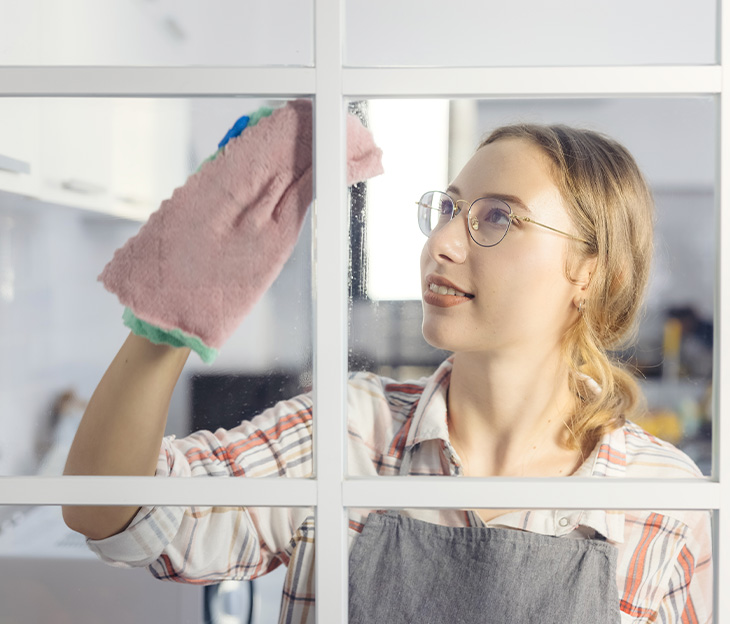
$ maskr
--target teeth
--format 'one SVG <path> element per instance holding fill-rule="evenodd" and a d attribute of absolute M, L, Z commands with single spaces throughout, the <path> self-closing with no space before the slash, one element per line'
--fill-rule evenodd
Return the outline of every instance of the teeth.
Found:
<path fill-rule="evenodd" d="M 462 296 L 466 296 L 465 293 L 461 292 L 449 287 L 441 286 L 432 283 L 430 286 L 430 290 L 436 293 L 444 295 L 449 294 L 447 295 Z"/>

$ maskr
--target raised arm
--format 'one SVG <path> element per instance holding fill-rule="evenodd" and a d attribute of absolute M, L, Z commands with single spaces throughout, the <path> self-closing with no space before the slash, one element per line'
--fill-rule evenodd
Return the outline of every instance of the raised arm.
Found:
<path fill-rule="evenodd" d="M 172 392 L 189 354 L 189 349 L 153 344 L 144 338 L 130 334 L 104 375 L 89 402 L 70 451 L 64 475 L 115 475 L 136 476 L 153 475 L 159 454 Z M 94 539 L 100 539 L 117 533 L 127 526 L 137 511 L 138 507 L 98 506 L 63 506 L 64 519 L 70 528 Z"/>
<path fill-rule="evenodd" d="M 296 100 L 264 117 L 257 115 L 255 127 L 234 127 L 215 154 L 153 213 L 140 231 L 116 252 L 98 279 L 126 306 L 124 321 L 133 331 L 105 374 L 89 404 L 72 447 L 65 473 L 71 475 L 151 475 L 155 472 L 172 391 L 192 348 L 207 362 L 211 362 L 230 335 L 273 282 L 294 248 L 312 197 L 312 107 L 310 101 Z M 64 507 L 64 517 L 71 528 L 96 540 L 121 532 L 134 517 L 137 507 Z M 371 136 L 356 117 L 348 115 L 348 185 L 382 173 L 381 154 Z"/>

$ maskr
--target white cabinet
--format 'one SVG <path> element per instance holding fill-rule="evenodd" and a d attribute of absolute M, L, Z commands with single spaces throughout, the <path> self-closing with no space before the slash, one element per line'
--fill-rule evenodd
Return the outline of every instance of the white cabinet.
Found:
<path fill-rule="evenodd" d="M 33 196 L 37 194 L 39 131 L 38 119 L 39 101 L 34 98 L 0 98 L 0 189 L 23 195 Z"/>
<path fill-rule="evenodd" d="M 53 204 L 61 204 L 136 219 L 145 219 L 173 189 L 183 183 L 188 172 L 190 122 L 188 101 L 123 98 L 20 98 L 0 97 L 0 191 L 31 197 Z M 175 64 L 187 44 L 185 39 L 171 33 L 164 18 L 174 5 L 159 13 L 142 0 L 117 0 L 111 3 L 92 0 L 19 0 L 4 3 L 0 20 L 0 65 L 118 65 Z"/>
<path fill-rule="evenodd" d="M 41 101 L 41 114 L 40 118 L 41 138 L 40 161 L 41 193 L 44 197 L 61 199 L 67 194 L 101 198 L 109 192 L 111 173 L 110 145 L 111 141 L 111 106 L 109 100 L 92 98 L 48 98 Z"/>
<path fill-rule="evenodd" d="M 187 174 L 191 132 L 188 100 L 128 98 L 0 98 L 0 190 L 37 199 L 48 203 L 65 205 L 143 221 L 174 188 L 184 183 Z"/>
<path fill-rule="evenodd" d="M 111 176 L 110 187 L 113 202 L 127 205 L 130 210 L 137 209 L 144 210 L 155 209 L 163 198 L 169 197 L 173 190 L 184 183 L 187 174 L 191 127 L 188 102 L 181 100 L 123 99 L 113 102 L 111 120 Z"/>

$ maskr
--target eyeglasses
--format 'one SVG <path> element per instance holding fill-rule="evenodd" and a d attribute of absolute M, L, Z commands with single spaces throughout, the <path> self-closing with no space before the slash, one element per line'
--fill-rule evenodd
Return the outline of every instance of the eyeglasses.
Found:
<path fill-rule="evenodd" d="M 528 217 L 516 215 L 505 201 L 492 197 L 484 197 L 475 200 L 469 205 L 467 219 L 470 236 L 477 245 L 484 247 L 493 247 L 502 241 L 506 235 L 513 220 L 526 223 L 531 223 L 587 244 L 588 241 L 552 227 L 538 222 Z M 463 209 L 459 204 L 469 204 L 463 199 L 454 201 L 446 192 L 431 191 L 424 194 L 418 202 L 418 220 L 421 231 L 428 236 L 445 225 Z"/>

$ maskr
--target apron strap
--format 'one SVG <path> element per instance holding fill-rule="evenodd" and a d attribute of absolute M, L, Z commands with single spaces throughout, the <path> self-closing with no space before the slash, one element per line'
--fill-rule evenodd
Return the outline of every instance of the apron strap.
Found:
<path fill-rule="evenodd" d="M 408 449 L 406 448 L 404 449 L 399 470 L 398 476 L 408 476 L 410 470 L 412 454 L 415 446 Z M 398 517 L 400 512 L 396 509 L 387 509 L 383 515 L 394 517 Z"/>

